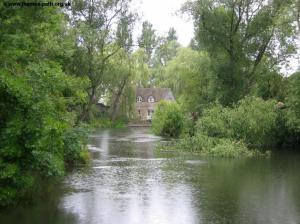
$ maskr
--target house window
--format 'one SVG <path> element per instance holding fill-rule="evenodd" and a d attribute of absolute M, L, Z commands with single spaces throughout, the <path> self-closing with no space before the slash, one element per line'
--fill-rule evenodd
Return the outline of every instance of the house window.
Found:
<path fill-rule="evenodd" d="M 148 116 L 152 116 L 154 114 L 154 110 L 148 110 Z"/>
<path fill-rule="evenodd" d="M 151 95 L 148 99 L 149 104 L 150 103 L 154 103 L 155 101 L 154 97 L 152 96 Z"/>
<path fill-rule="evenodd" d="M 140 112 L 142 111 L 138 110 L 139 115 L 142 113 Z"/>
<path fill-rule="evenodd" d="M 142 102 L 142 97 L 140 96 L 137 97 L 137 102 Z"/>

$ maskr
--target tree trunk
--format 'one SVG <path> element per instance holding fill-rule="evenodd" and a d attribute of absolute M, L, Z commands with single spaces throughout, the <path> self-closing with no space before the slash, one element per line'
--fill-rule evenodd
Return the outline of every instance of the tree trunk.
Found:
<path fill-rule="evenodd" d="M 128 75 L 127 77 L 125 77 L 121 83 L 120 88 L 119 88 L 114 100 L 112 107 L 111 116 L 112 121 L 115 121 L 117 114 L 119 110 L 120 103 L 120 99 L 126 84 L 128 79 Z"/>
<path fill-rule="evenodd" d="M 91 119 L 90 114 L 91 108 L 94 102 L 95 94 L 95 89 L 93 86 L 92 89 L 90 96 L 89 94 L 89 98 L 87 104 L 85 104 L 80 120 L 83 121 L 87 121 Z"/>

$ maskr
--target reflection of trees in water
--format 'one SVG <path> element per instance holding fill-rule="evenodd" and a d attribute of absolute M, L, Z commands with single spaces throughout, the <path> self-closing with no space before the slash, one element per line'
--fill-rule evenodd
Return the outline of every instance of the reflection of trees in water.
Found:
<path fill-rule="evenodd" d="M 100 169 L 95 169 L 89 174 L 90 179 L 86 180 L 83 178 L 75 178 L 71 184 L 76 185 L 80 181 L 89 182 L 89 192 L 83 192 L 68 196 L 64 201 L 64 207 L 71 206 L 76 213 L 80 214 L 80 219 L 87 223 L 97 220 L 106 223 L 152 223 L 156 222 L 161 223 L 197 223 L 196 218 L 197 214 L 193 211 L 191 204 L 192 199 L 190 189 L 183 184 L 178 184 L 181 178 L 177 172 L 167 172 L 162 169 L 166 161 L 153 158 L 154 142 L 142 142 L 136 141 L 147 137 L 149 133 L 141 130 L 122 133 L 119 129 L 116 133 L 113 129 L 110 134 L 109 148 L 107 152 L 107 159 L 103 160 L 101 154 L 97 159 L 97 165 Z M 87 184 L 81 183 L 77 188 L 83 188 Z M 97 145 L 100 146 L 101 142 L 100 140 Z"/>
<path fill-rule="evenodd" d="M 199 210 L 202 214 L 204 221 L 215 223 L 298 223 L 300 219 L 298 212 L 300 208 L 299 203 L 299 191 L 300 177 L 294 172 L 299 169 L 299 164 L 295 162 L 293 166 L 286 161 L 290 161 L 289 159 L 275 159 L 215 160 L 208 163 L 202 166 L 194 167 L 189 169 L 189 176 L 195 190 L 194 194 L 197 199 Z"/>
<path fill-rule="evenodd" d="M 60 180 L 48 179 L 49 180 L 44 180 L 39 183 L 33 193 L 32 197 L 36 197 L 31 204 L 28 204 L 5 210 L 0 212 L 0 223 L 19 224 L 19 223 L 26 224 L 40 223 L 47 224 L 75 224 L 79 222 L 78 215 L 64 211 L 64 209 L 60 209 L 60 202 L 61 198 L 65 192 L 62 185 Z"/>
<path fill-rule="evenodd" d="M 147 130 L 122 130 L 101 131 L 98 136 L 92 137 L 90 143 L 100 149 L 93 154 L 93 169 L 78 171 L 68 176 L 65 180 L 65 185 L 71 189 L 71 193 L 61 190 L 61 184 L 54 182 L 45 183 L 39 187 L 48 193 L 32 206 L 11 210 L 0 215 L 0 223 L 29 223 L 131 223 L 143 221 L 143 223 L 153 223 L 153 219 L 159 223 L 223 223 L 298 223 L 300 219 L 300 193 L 299 156 L 280 156 L 269 159 L 218 159 L 198 160 L 194 156 L 165 155 L 166 159 L 157 159 L 153 157 L 154 142 L 135 142 L 136 139 L 144 138 L 148 134 Z M 124 141 L 119 141 L 122 137 Z"/>

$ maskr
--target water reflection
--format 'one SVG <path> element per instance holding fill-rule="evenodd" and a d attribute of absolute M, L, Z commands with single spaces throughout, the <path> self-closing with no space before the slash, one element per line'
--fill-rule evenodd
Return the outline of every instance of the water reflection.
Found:
<path fill-rule="evenodd" d="M 270 159 L 204 159 L 194 156 L 158 155 L 154 153 L 155 144 L 163 139 L 151 134 L 148 129 L 137 128 L 135 129 L 109 130 L 99 130 L 90 137 L 89 146 L 93 159 L 91 167 L 70 174 L 57 189 L 61 188 L 65 190 L 57 190 L 52 193 L 51 200 L 42 200 L 35 205 L 6 211 L 0 215 L 0 223 L 27 223 L 63 223 L 120 224 L 144 223 L 177 224 L 209 223 L 218 224 L 228 223 L 247 224 L 257 223 L 276 224 L 300 224 L 300 167 L 298 155 L 281 154 Z"/>
<path fill-rule="evenodd" d="M 198 217 L 191 202 L 192 198 L 191 192 L 184 180 L 184 172 L 170 172 L 164 169 L 167 159 L 154 157 L 153 151 L 155 143 L 161 139 L 150 134 L 147 129 L 134 129 L 127 132 L 116 132 L 114 136 L 109 136 L 109 132 L 105 131 L 98 135 L 94 135 L 90 142 L 95 146 L 101 149 L 100 154 L 94 154 L 94 159 L 93 169 L 87 174 L 88 180 L 82 181 L 82 176 L 78 174 L 71 175 L 66 181 L 66 184 L 73 187 L 81 190 L 86 189 L 87 191 L 80 193 L 76 192 L 64 197 L 61 205 L 65 210 L 79 215 L 79 222 L 84 223 L 197 223 Z M 172 180 L 179 179 L 177 183 Z"/>
<path fill-rule="evenodd" d="M 208 161 L 208 166 L 204 166 L 199 169 L 196 168 L 191 171 L 189 177 L 193 187 L 194 195 L 198 200 L 203 223 L 273 223 L 271 224 L 289 223 L 300 224 L 299 189 L 295 189 L 300 182 L 299 175 L 294 171 L 299 168 L 299 157 L 296 157 L 293 166 L 291 166 L 291 160 L 286 160 L 282 158 L 278 159 L 274 158 L 267 160 L 222 160 Z M 284 165 L 277 162 L 285 161 Z M 201 189 L 200 192 L 195 189 Z"/>

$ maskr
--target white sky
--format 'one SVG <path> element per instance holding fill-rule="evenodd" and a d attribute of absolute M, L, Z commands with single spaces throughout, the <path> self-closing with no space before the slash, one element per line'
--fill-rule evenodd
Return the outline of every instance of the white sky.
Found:
<path fill-rule="evenodd" d="M 178 11 L 183 3 L 187 0 L 133 0 L 133 6 L 137 11 L 140 16 L 141 21 L 137 25 L 134 34 L 135 37 L 139 36 L 141 32 L 141 25 L 143 21 L 147 20 L 152 23 L 157 35 L 165 35 L 170 27 L 174 27 L 177 32 L 178 40 L 183 46 L 187 46 L 193 36 L 193 22 L 186 17 L 184 18 L 180 15 L 175 15 L 176 11 Z"/>

